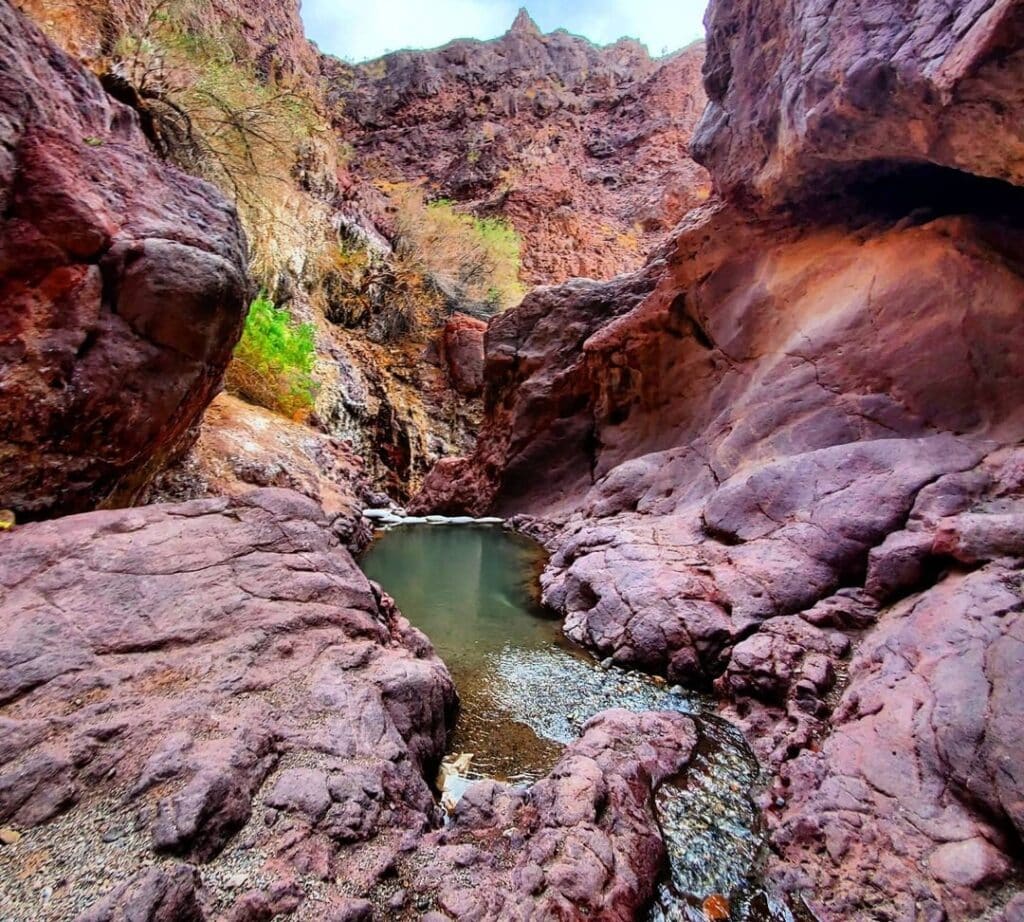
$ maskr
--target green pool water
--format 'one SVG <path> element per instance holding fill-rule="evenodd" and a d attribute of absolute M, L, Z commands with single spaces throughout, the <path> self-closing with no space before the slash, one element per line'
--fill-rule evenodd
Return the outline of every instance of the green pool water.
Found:
<path fill-rule="evenodd" d="M 680 711 L 694 717 L 701 741 L 687 777 L 658 791 L 657 810 L 671 861 L 648 922 L 684 922 L 701 918 L 700 898 L 714 892 L 731 895 L 734 922 L 786 922 L 791 916 L 769 904 L 756 876 L 764 841 L 750 793 L 758 774 L 757 764 L 738 730 L 716 716 L 712 702 L 680 689 L 670 689 L 639 672 L 600 666 L 593 657 L 570 644 L 562 634 L 560 621 L 540 604 L 538 578 L 546 558 L 543 549 L 527 539 L 496 526 L 411 525 L 380 533 L 362 558 L 363 571 L 394 597 L 404 615 L 427 635 L 453 675 L 462 703 L 449 748 L 451 754 L 473 753 L 470 775 L 526 783 L 546 774 L 588 719 L 606 708 Z"/>
<path fill-rule="evenodd" d="M 530 693 L 529 680 L 507 661 L 510 654 L 528 654 L 557 663 L 576 657 L 562 633 L 559 620 L 540 605 L 538 577 L 546 556 L 541 548 L 528 539 L 493 526 L 406 526 L 381 534 L 363 557 L 362 565 L 367 576 L 381 584 L 413 624 L 426 633 L 451 672 L 462 702 L 450 749 L 456 753 L 473 752 L 473 773 L 514 780 L 527 780 L 544 773 L 557 758 L 560 745 L 541 736 L 518 716 L 514 690 L 518 684 L 524 695 Z"/>

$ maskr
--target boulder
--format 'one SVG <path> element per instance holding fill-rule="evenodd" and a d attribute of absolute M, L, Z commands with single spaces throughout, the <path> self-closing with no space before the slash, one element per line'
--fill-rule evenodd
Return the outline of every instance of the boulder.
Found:
<path fill-rule="evenodd" d="M 205 918 L 213 905 L 233 901 L 239 869 L 269 894 L 266 899 L 237 895 L 250 908 L 280 903 L 272 889 L 313 873 L 353 881 L 366 859 L 339 852 L 332 842 L 395 854 L 407 832 L 431 826 L 437 809 L 427 783 L 441 759 L 456 700 L 451 680 L 427 641 L 391 608 L 385 610 L 315 503 L 292 491 L 265 488 L 242 496 L 92 513 L 20 526 L 1 537 L 0 700 L 4 707 L 0 749 L 0 824 L 23 832 L 18 843 L 0 850 L 0 900 L 25 919 L 72 918 L 102 896 L 88 918 L 98 920 Z M 165 854 L 198 865 L 200 872 L 164 861 L 147 872 L 144 867 Z M 50 851 L 46 870 L 32 865 L 41 847 Z M 34 874 L 50 891 L 17 883 Z"/>
<path fill-rule="evenodd" d="M 194 440 L 201 414 L 217 391 L 240 330 L 249 294 L 246 245 L 234 210 L 213 187 L 158 160 L 141 131 L 136 113 L 111 99 L 92 75 L 51 44 L 7 2 L 0 5 L 0 116 L 5 128 L 0 162 L 0 464 L 0 505 L 28 519 L 129 502 L 155 471 Z"/>
<path fill-rule="evenodd" d="M 927 164 L 950 169 L 948 174 L 917 172 L 938 197 L 956 192 L 957 172 L 1018 184 L 1024 183 L 1021 82 L 1024 78 L 1024 14 L 1017 2 L 892 2 L 865 4 L 857 0 L 822 3 L 811 0 L 755 2 L 751 0 L 713 0 L 707 15 L 708 40 L 704 74 L 709 103 L 695 132 L 692 155 L 712 172 L 717 189 L 728 197 L 742 197 L 767 207 L 835 193 L 848 185 L 876 181 L 887 173 Z"/>
<path fill-rule="evenodd" d="M 441 334 L 441 352 L 448 378 L 452 386 L 457 392 L 466 396 L 480 396 L 483 387 L 484 340 L 487 325 L 484 321 L 464 315 L 456 315 L 445 324 Z"/>
<path fill-rule="evenodd" d="M 413 860 L 417 869 L 413 887 L 435 895 L 444 918 L 513 922 L 542 918 L 595 918 L 628 922 L 638 917 L 653 898 L 657 876 L 666 857 L 654 810 L 652 788 L 685 770 L 698 740 L 692 720 L 676 713 L 632 713 L 614 710 L 601 713 L 585 725 L 582 737 L 570 745 L 550 773 L 528 789 L 483 781 L 470 785 L 459 801 L 449 826 L 423 840 Z"/>

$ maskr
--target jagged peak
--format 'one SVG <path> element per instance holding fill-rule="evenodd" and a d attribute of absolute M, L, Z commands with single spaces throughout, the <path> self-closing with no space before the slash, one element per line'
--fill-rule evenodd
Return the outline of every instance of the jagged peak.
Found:
<path fill-rule="evenodd" d="M 541 35 L 541 31 L 525 7 L 521 7 L 509 31 L 513 33 Z"/>

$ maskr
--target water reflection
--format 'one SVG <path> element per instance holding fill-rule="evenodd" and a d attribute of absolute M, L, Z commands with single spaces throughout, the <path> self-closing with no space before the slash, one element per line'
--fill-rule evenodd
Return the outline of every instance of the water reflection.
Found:
<path fill-rule="evenodd" d="M 565 640 L 559 622 L 543 609 L 537 597 L 537 577 L 544 560 L 543 550 L 528 540 L 495 527 L 408 526 L 382 534 L 363 558 L 364 571 L 394 597 L 405 616 L 428 635 L 453 674 L 462 704 L 451 745 L 452 752 L 473 752 L 472 773 L 525 784 L 545 774 L 590 718 L 604 709 L 671 710 L 695 716 L 701 741 L 691 767 L 677 783 L 664 785 L 657 794 L 657 808 L 672 871 L 662 884 L 650 922 L 705 919 L 700 905 L 711 893 L 728 896 L 731 920 L 788 920 L 785 909 L 773 905 L 758 885 L 756 874 L 764 841 L 750 794 L 759 767 L 738 731 L 714 715 L 710 701 L 678 689 L 669 689 L 638 672 L 604 667 Z"/>

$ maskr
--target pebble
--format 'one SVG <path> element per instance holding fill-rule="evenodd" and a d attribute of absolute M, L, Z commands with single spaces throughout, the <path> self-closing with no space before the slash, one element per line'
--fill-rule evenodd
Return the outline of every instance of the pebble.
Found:
<path fill-rule="evenodd" d="M 22 834 L 15 830 L 9 827 L 2 827 L 0 830 L 0 843 L 7 845 L 12 845 L 17 843 L 22 838 Z"/>

